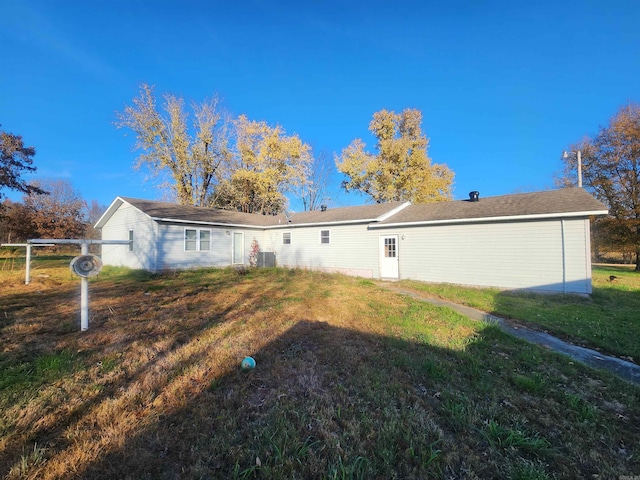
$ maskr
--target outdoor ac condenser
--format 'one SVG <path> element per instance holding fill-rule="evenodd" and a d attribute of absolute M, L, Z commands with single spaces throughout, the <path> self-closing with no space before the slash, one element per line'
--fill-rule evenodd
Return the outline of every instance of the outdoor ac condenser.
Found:
<path fill-rule="evenodd" d="M 258 252 L 257 267 L 275 267 L 275 252 Z"/>

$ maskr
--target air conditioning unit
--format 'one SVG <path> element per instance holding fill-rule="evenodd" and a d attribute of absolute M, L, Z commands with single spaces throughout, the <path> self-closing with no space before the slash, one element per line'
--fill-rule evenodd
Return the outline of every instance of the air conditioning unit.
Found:
<path fill-rule="evenodd" d="M 275 252 L 258 252 L 257 263 L 257 267 L 275 267 L 276 263 L 275 258 Z"/>

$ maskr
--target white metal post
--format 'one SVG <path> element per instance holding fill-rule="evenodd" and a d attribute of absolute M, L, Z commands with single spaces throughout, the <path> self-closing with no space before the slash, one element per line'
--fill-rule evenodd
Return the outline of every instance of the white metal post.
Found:
<path fill-rule="evenodd" d="M 104 240 L 82 239 L 32 239 L 27 242 L 34 245 L 42 245 L 49 244 L 53 245 L 60 244 L 68 244 L 81 245 L 81 255 L 88 255 L 89 245 L 101 245 L 105 244 L 126 245 L 130 243 L 128 240 Z M 88 279 L 81 275 L 81 331 L 88 331 L 89 323 L 88 294 Z"/>
<path fill-rule="evenodd" d="M 81 277 L 81 331 L 87 331 L 89 326 L 88 297 L 88 277 Z M 88 243 L 81 243 L 81 255 L 88 255 Z"/>
<path fill-rule="evenodd" d="M 582 171 L 581 156 L 581 152 L 579 149 L 577 152 L 578 176 L 578 187 L 582 188 Z"/>
<path fill-rule="evenodd" d="M 26 244 L 26 268 L 25 281 L 25 285 L 28 285 L 30 282 L 30 275 L 31 253 L 31 244 Z"/>

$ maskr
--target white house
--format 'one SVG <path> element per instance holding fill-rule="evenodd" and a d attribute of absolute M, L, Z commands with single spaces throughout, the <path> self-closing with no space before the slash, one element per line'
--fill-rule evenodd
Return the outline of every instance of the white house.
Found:
<path fill-rule="evenodd" d="M 590 235 L 589 216 L 607 214 L 605 206 L 579 187 L 484 198 L 472 194 L 468 200 L 416 205 L 400 202 L 302 212 L 292 216 L 267 216 L 117 197 L 96 224 L 104 240 L 129 239 L 129 246 L 105 245 L 101 248 L 103 263 L 153 271 L 211 266 L 248 265 L 252 241 L 256 241 L 261 252 L 273 252 L 278 266 L 307 268 L 341 272 L 368 278 L 404 279 L 517 289 L 586 294 L 591 293 Z"/>

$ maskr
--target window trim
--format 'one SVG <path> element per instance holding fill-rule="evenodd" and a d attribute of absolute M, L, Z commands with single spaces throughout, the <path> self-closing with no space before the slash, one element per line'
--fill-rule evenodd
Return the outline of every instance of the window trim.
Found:
<path fill-rule="evenodd" d="M 183 252 L 206 252 L 211 251 L 212 247 L 212 239 L 213 237 L 211 229 L 201 228 L 193 228 L 185 227 L 183 231 Z M 190 241 L 195 241 L 195 249 L 187 249 L 187 231 L 192 231 L 196 232 L 195 239 L 190 239 Z M 205 249 L 202 248 L 201 236 L 201 232 L 209 232 L 209 248 Z"/>
<path fill-rule="evenodd" d="M 292 236 L 291 232 L 282 232 L 282 245 L 291 245 L 292 243 Z M 285 235 L 288 236 L 287 241 L 285 241 Z"/>
<path fill-rule="evenodd" d="M 129 242 L 127 246 L 127 251 L 129 252 L 133 252 L 134 248 L 134 229 L 129 229 L 128 232 L 128 240 Z"/>
<path fill-rule="evenodd" d="M 320 230 L 319 233 L 319 238 L 320 244 L 327 244 L 327 245 L 331 244 L 331 231 L 330 229 L 326 229 L 324 230 Z M 326 237 L 327 241 L 323 241 L 323 232 L 327 232 L 327 233 Z"/>

